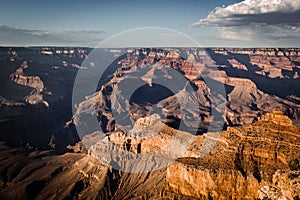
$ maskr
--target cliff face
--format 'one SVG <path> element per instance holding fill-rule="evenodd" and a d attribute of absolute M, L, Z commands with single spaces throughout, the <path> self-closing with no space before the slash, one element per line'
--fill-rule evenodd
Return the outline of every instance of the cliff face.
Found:
<path fill-rule="evenodd" d="M 291 120 L 280 111 L 275 111 L 271 113 L 268 113 L 259 118 L 260 121 L 263 122 L 272 122 L 272 123 L 283 127 L 285 126 L 289 127 L 287 126 L 291 126 L 293 125 L 292 120 Z"/>
<path fill-rule="evenodd" d="M 289 119 L 280 112 L 277 111 L 261 117 L 256 123 L 238 128 L 228 128 L 228 130 L 221 133 L 220 137 L 216 138 L 217 142 L 213 151 L 203 158 L 199 158 L 199 152 L 203 143 L 202 135 L 198 137 L 188 150 L 187 157 L 178 159 L 177 162 L 168 167 L 166 179 L 166 188 L 176 193 L 203 199 L 213 198 L 214 199 L 252 199 L 264 196 L 262 192 L 267 187 L 275 187 L 281 195 L 289 199 L 296 198 L 299 194 L 298 188 L 288 185 L 292 183 L 284 173 L 290 174 L 299 172 L 276 172 L 279 170 L 292 170 L 291 161 L 299 156 L 300 150 L 300 133 L 299 129 L 293 126 L 291 120 Z"/>
<path fill-rule="evenodd" d="M 253 199 L 257 196 L 257 192 L 259 188 L 259 184 L 256 178 L 252 175 L 250 175 L 245 178 L 240 171 L 236 170 L 230 170 L 220 169 L 216 170 L 204 169 L 199 169 L 198 166 L 192 167 L 186 165 L 182 163 L 177 163 L 168 167 L 167 172 L 167 176 L 166 180 L 167 184 L 167 190 L 170 190 L 176 193 L 196 198 L 205 199 Z"/>
<path fill-rule="evenodd" d="M 298 178 L 299 171 L 300 135 L 300 129 L 292 125 L 292 121 L 280 111 L 275 111 L 261 116 L 257 122 L 247 125 L 239 127 L 230 127 L 225 131 L 221 132 L 218 137 L 210 134 L 205 134 L 201 136 L 195 136 L 191 144 L 184 155 L 175 154 L 176 150 L 181 148 L 182 143 L 167 149 L 162 154 L 168 158 L 181 156 L 175 162 L 164 168 L 165 173 L 165 186 L 162 190 L 162 197 L 171 197 L 209 199 L 257 199 L 272 198 L 279 199 L 281 198 L 292 199 L 299 197 Z M 105 152 L 109 152 L 113 155 L 121 155 L 117 149 L 121 149 L 131 153 L 128 155 L 133 156 L 137 154 L 146 154 L 157 151 L 170 145 L 178 133 L 175 129 L 168 127 L 161 122 L 154 116 L 139 119 L 131 130 L 127 133 L 116 131 L 105 137 L 90 149 L 90 154 L 101 160 L 106 156 Z M 204 141 L 217 141 L 213 149 L 206 156 L 202 157 L 201 150 L 205 146 Z M 111 142 L 117 146 L 110 148 L 109 144 Z M 108 159 L 114 159 L 118 160 L 118 158 L 105 157 Z M 137 162 L 135 166 L 144 166 Z M 156 174 L 152 172 L 149 174 Z"/>

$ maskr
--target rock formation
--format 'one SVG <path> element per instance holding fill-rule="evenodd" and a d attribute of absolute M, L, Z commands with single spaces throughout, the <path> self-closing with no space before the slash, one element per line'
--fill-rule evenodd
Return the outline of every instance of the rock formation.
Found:
<path fill-rule="evenodd" d="M 115 170 L 105 165 L 94 157 L 86 154 L 68 153 L 61 155 L 56 155 L 48 151 L 33 151 L 8 148 L 1 143 L 0 169 L 2 173 L 0 187 L 0 198 L 33 198 L 37 199 L 54 198 L 81 198 L 104 199 L 125 199 L 138 198 L 157 199 L 161 198 L 178 199 L 263 199 L 267 198 L 280 199 L 299 199 L 300 151 L 300 129 L 290 124 L 290 120 L 277 111 L 261 117 L 256 123 L 240 127 L 231 128 L 220 133 L 220 136 L 212 139 L 217 141 L 212 151 L 204 157 L 199 157 L 199 152 L 202 148 L 203 142 L 210 135 L 196 136 L 184 156 L 167 166 L 155 171 L 140 173 L 129 173 Z M 153 137 L 135 139 L 145 141 L 141 148 L 142 153 L 154 152 L 168 143 L 157 141 L 167 138 L 172 139 L 179 132 L 166 126 L 161 133 Z M 139 153 L 134 146 L 135 142 L 133 135 L 127 136 L 117 131 L 110 135 L 110 140 L 105 142 L 121 143 L 131 137 L 132 146 L 127 150 L 137 155 Z M 285 123 L 276 123 L 278 119 Z M 120 144 L 118 148 L 124 148 Z M 141 128 L 138 124 L 136 128 Z"/>
<path fill-rule="evenodd" d="M 33 90 L 28 96 L 24 97 L 25 101 L 30 104 L 32 105 L 36 105 L 40 103 L 42 103 L 46 106 L 49 107 L 49 103 L 43 99 L 43 95 L 42 93 L 44 89 L 44 84 L 42 80 L 41 80 L 39 76 L 27 76 L 23 75 L 24 69 L 28 68 L 27 61 L 24 61 L 22 65 L 16 70 L 16 72 L 10 75 L 10 79 L 17 84 L 33 88 Z"/>
<path fill-rule="evenodd" d="M 288 170 L 294 170 L 289 162 L 299 156 L 300 148 L 300 134 L 299 129 L 292 125 L 292 121 L 285 116 L 280 112 L 276 111 L 272 113 L 264 115 L 256 123 L 236 128 L 229 128 L 216 138 L 217 142 L 213 151 L 203 158 L 199 158 L 198 151 L 202 148 L 203 140 L 206 136 L 199 136 L 191 146 L 187 153 L 187 157 L 178 159 L 177 162 L 168 167 L 166 179 L 167 188 L 173 192 L 203 199 L 213 198 L 214 199 L 252 199 L 266 197 L 271 198 L 272 194 L 275 198 L 283 197 L 290 199 L 299 197 L 299 191 L 296 186 L 286 186 L 293 182 L 285 179 L 283 173 L 299 173 Z M 283 170 L 287 172 L 281 172 L 277 170 Z"/>
<path fill-rule="evenodd" d="M 12 81 L 18 84 L 30 87 L 35 89 L 40 92 L 44 89 L 44 85 L 40 77 L 36 76 L 26 76 L 15 73 L 13 75 L 12 73 L 10 77 Z"/>

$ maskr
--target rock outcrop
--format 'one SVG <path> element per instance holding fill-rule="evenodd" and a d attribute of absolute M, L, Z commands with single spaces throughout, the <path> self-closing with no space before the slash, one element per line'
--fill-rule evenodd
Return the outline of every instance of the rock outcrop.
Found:
<path fill-rule="evenodd" d="M 264 196 L 270 198 L 271 196 L 282 197 L 289 199 L 297 198 L 299 194 L 296 183 L 286 178 L 289 176 L 277 170 L 284 170 L 287 174 L 295 174 L 296 181 L 299 172 L 293 172 L 289 161 L 300 155 L 300 130 L 292 125 L 290 120 L 280 112 L 276 111 L 260 118 L 256 123 L 238 128 L 231 128 L 221 133 L 219 137 L 213 139 L 217 141 L 213 150 L 208 155 L 203 158 L 199 157 L 199 152 L 202 147 L 205 136 L 197 136 L 187 153 L 187 157 L 178 159 L 176 163 L 170 165 L 167 170 L 166 185 L 167 189 L 179 194 L 182 194 L 203 199 L 252 199 L 259 198 Z M 276 190 L 271 188 L 277 188 Z"/>
<path fill-rule="evenodd" d="M 45 105 L 47 107 L 49 107 L 49 103 L 43 99 L 43 95 L 42 93 L 44 89 L 44 84 L 40 77 L 38 76 L 29 76 L 23 75 L 24 69 L 28 68 L 27 62 L 25 60 L 22 65 L 17 69 L 15 73 L 11 74 L 10 77 L 11 81 L 12 81 L 17 84 L 33 88 L 33 90 L 28 96 L 24 97 L 24 100 L 28 103 L 32 105 L 36 105 L 41 103 Z"/>
<path fill-rule="evenodd" d="M 40 77 L 36 76 L 28 76 L 22 75 L 15 73 L 13 75 L 12 73 L 10 77 L 12 81 L 18 84 L 30 87 L 35 89 L 40 92 L 44 89 L 44 85 Z"/>
<path fill-rule="evenodd" d="M 268 113 L 259 118 L 260 121 L 265 122 L 263 121 L 267 122 L 271 122 L 280 126 L 292 126 L 293 123 L 291 119 L 290 119 L 286 116 L 285 116 L 283 112 L 279 111 L 275 111 L 271 113 Z"/>

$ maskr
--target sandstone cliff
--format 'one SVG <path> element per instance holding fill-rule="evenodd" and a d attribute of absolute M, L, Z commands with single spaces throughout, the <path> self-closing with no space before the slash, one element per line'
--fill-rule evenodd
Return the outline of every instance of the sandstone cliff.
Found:
<path fill-rule="evenodd" d="M 193 157 L 178 158 L 177 162 L 168 167 L 166 179 L 167 189 L 179 194 L 182 194 L 203 199 L 253 199 L 263 197 L 263 191 L 268 187 L 273 187 L 278 189 L 278 197 L 284 197 L 288 199 L 298 198 L 300 194 L 296 186 L 290 186 L 291 182 L 286 177 L 277 170 L 293 170 L 290 161 L 298 157 L 300 152 L 300 130 L 292 125 L 292 121 L 281 113 L 276 111 L 261 117 L 256 123 L 238 128 L 230 128 L 220 134 L 220 137 L 216 138 L 217 142 L 213 151 L 203 158 L 199 157 L 199 152 L 202 147 L 203 141 L 202 136 L 196 139 L 186 154 Z M 289 173 L 299 173 L 290 171 Z"/>

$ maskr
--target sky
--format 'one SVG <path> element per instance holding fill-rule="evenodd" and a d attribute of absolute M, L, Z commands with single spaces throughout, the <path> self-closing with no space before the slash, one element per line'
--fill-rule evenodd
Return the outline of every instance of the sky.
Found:
<path fill-rule="evenodd" d="M 106 39 L 121 32 L 144 27 L 157 27 L 174 30 L 183 33 L 197 41 L 202 47 L 300 47 L 300 0 L 183 0 L 125 0 L 92 0 L 88 1 L 66 0 L 0 0 L 0 46 L 85 46 L 94 47 Z M 152 36 L 146 33 L 145 38 Z"/>

